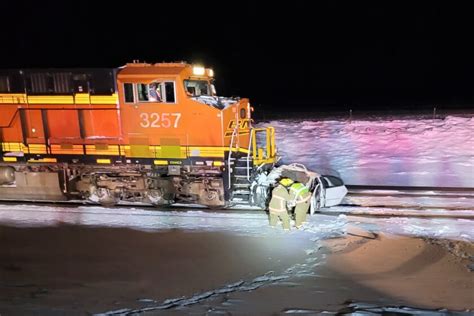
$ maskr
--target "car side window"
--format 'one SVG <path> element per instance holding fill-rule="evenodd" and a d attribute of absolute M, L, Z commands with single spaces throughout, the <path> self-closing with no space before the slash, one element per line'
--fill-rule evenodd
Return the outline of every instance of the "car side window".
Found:
<path fill-rule="evenodd" d="M 323 187 L 325 188 L 329 187 L 329 184 L 325 177 L 321 177 L 320 179 Z"/>
<path fill-rule="evenodd" d="M 325 176 L 321 179 L 323 179 L 326 181 L 327 185 L 327 187 L 335 187 L 342 186 L 344 185 L 343 180 L 337 177 L 331 176 Z"/>

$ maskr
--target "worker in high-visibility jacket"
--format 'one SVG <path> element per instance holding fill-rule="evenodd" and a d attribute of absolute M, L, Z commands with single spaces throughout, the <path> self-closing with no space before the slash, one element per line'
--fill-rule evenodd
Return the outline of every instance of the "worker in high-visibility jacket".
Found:
<path fill-rule="evenodd" d="M 310 205 L 311 193 L 307 187 L 303 184 L 299 182 L 295 182 L 289 187 L 290 199 L 289 206 L 295 206 L 295 224 L 296 228 L 300 228 L 303 222 L 306 222 L 307 213 Z"/>
<path fill-rule="evenodd" d="M 276 226 L 279 218 L 282 222 L 283 228 L 286 230 L 290 230 L 290 218 L 288 213 L 287 204 L 290 199 L 290 195 L 288 191 L 288 188 L 294 181 L 288 178 L 284 178 L 279 181 L 277 186 L 272 190 L 272 195 L 269 206 L 270 220 L 270 224 L 272 227 Z"/>

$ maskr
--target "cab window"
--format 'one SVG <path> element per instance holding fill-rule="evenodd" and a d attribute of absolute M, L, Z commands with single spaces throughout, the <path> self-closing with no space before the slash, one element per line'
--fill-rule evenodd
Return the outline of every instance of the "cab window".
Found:
<path fill-rule="evenodd" d="M 165 102 L 171 103 L 175 103 L 175 95 L 174 82 L 165 82 L 165 86 L 164 84 L 165 90 Z"/>
<path fill-rule="evenodd" d="M 133 103 L 135 102 L 133 84 L 131 83 L 124 83 L 124 90 L 125 102 L 128 103 Z"/>
<path fill-rule="evenodd" d="M 188 96 L 209 96 L 213 95 L 212 92 L 209 82 L 204 80 L 184 80 L 184 82 L 185 90 Z"/>
<path fill-rule="evenodd" d="M 139 102 L 155 102 L 174 103 L 176 102 L 175 93 L 175 87 L 174 82 L 160 82 L 156 81 L 151 83 L 140 83 L 136 84 L 137 97 Z"/>

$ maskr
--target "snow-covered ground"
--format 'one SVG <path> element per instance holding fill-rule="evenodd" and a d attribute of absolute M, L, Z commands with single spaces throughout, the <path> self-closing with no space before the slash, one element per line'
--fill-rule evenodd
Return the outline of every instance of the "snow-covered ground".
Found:
<path fill-rule="evenodd" d="M 201 231 L 220 232 L 250 236 L 267 236 L 275 234 L 275 230 L 269 227 L 267 214 L 263 212 L 251 211 L 233 211 L 211 212 L 200 210 L 160 211 L 151 209 L 129 208 L 110 208 L 86 206 L 72 207 L 28 205 L 0 205 L 0 223 L 20 227 L 45 227 L 66 224 L 95 227 L 129 228 L 144 231 L 155 232 L 176 229 L 191 231 Z M 403 209 L 388 208 L 338 207 L 326 209 L 336 215 L 317 215 L 309 217 L 309 222 L 305 224 L 305 231 L 294 230 L 291 234 L 320 239 L 324 239 L 331 235 L 343 235 L 346 231 L 346 224 L 355 224 L 375 232 L 382 232 L 401 235 L 431 238 L 444 238 L 453 240 L 474 241 L 474 211 L 455 211 Z M 383 215 L 383 217 L 369 218 L 357 217 L 357 213 Z M 408 217 L 408 215 L 432 215 L 441 217 Z M 350 211 L 353 215 L 348 217 Z"/>
<path fill-rule="evenodd" d="M 7 234 L 0 235 L 0 244 L 4 241 L 8 260 L 15 260 L 11 268 L 21 267 L 45 287 L 54 288 L 49 294 L 40 288 L 34 292 L 52 299 L 39 304 L 28 298 L 21 298 L 29 312 L 48 311 L 59 306 L 69 313 L 71 309 L 67 306 L 79 299 L 67 291 L 77 291 L 82 301 L 98 314 L 121 315 L 148 312 L 160 314 L 165 311 L 186 314 L 204 314 L 210 310 L 240 315 L 272 313 L 281 310 L 297 313 L 316 314 L 315 310 L 307 310 L 302 307 L 323 308 L 334 312 L 346 299 L 359 298 L 388 308 L 394 303 L 418 307 L 448 307 L 456 309 L 471 308 L 466 302 L 467 291 L 473 286 L 466 277 L 470 264 L 462 261 L 470 256 L 465 247 L 474 241 L 474 211 L 453 211 L 351 207 L 338 206 L 327 209 L 334 214 L 318 214 L 310 217 L 303 230 L 283 231 L 280 226 L 275 229 L 269 227 L 267 214 L 261 211 L 225 210 L 212 212 L 200 209 L 155 210 L 151 208 L 41 205 L 24 204 L 16 205 L 0 204 L 0 222 L 4 226 L 21 227 L 25 229 L 8 232 L 21 235 L 18 240 L 22 256 L 15 255 L 18 244 L 5 238 Z M 94 304 L 94 295 L 104 289 L 116 288 L 115 281 L 125 282 L 115 275 L 110 283 L 86 279 L 90 272 L 102 269 L 105 254 L 130 251 L 129 245 L 114 251 L 107 249 L 119 247 L 137 231 L 156 239 L 152 244 L 139 239 L 133 245 L 144 252 L 133 255 L 125 265 L 137 266 L 133 258 L 139 261 L 150 253 L 165 254 L 179 252 L 172 244 L 155 248 L 156 243 L 167 234 L 172 233 L 177 242 L 187 235 L 211 236 L 209 242 L 226 235 L 227 241 L 218 241 L 219 249 L 212 249 L 213 257 L 205 260 L 211 267 L 222 260 L 235 251 L 252 262 L 245 262 L 247 271 L 229 279 L 226 271 L 217 282 L 210 282 L 216 278 L 209 273 L 205 286 L 198 276 L 190 276 L 187 282 L 174 284 L 170 295 L 159 294 L 167 285 L 159 283 L 143 286 L 143 279 L 152 274 L 153 266 L 137 267 L 141 282 L 138 290 L 134 289 L 135 279 L 120 284 L 130 289 L 125 296 L 122 290 L 111 292 Z M 187 245 L 189 253 L 176 259 L 171 256 L 157 260 L 176 267 L 170 270 L 171 276 L 178 279 L 179 271 L 190 273 L 193 265 L 182 267 L 189 260 L 202 260 L 210 255 L 192 250 L 196 242 L 191 239 Z M 367 269 L 388 270 L 380 280 L 373 274 L 349 273 L 341 260 L 345 260 L 355 271 Z M 307 254 L 291 263 L 283 254 L 291 250 Z M 90 243 L 90 234 L 101 235 L 115 230 L 114 239 L 106 235 L 95 241 L 106 249 Z M 16 272 L 8 272 L 9 281 L 4 284 L 25 284 L 31 280 L 18 281 Z M 33 256 L 42 255 L 37 264 L 42 272 L 34 272 L 35 261 L 22 261 L 27 254 Z M 55 280 L 84 265 L 85 271 L 74 274 L 74 279 Z M 55 265 L 43 263 L 57 257 L 59 267 L 64 260 L 64 268 L 50 268 L 47 273 L 42 270 Z M 18 297 L 24 297 L 29 288 L 11 286 Z M 265 262 L 252 263 L 258 255 L 255 251 L 272 253 L 265 257 Z M 383 215 L 383 217 L 365 217 L 347 214 L 349 208 L 351 213 L 368 213 Z M 418 215 L 438 215 L 455 217 L 403 217 L 402 212 Z M 457 281 L 444 292 L 441 287 L 449 277 Z M 244 249 L 242 241 L 252 237 L 252 249 Z M 329 241 L 329 249 L 336 254 L 326 257 L 324 241 Z M 75 286 L 72 290 L 68 282 L 85 282 L 86 286 Z M 30 240 L 36 237 L 41 239 L 37 249 Z M 407 273 L 401 267 L 408 264 L 411 270 L 421 272 Z M 8 311 L 18 310 L 7 299 Z M 433 311 L 424 309 L 419 315 L 432 315 Z M 115 304 L 109 303 L 118 295 L 123 298 Z M 232 267 L 224 268 L 218 263 L 216 269 L 232 271 Z M 436 267 L 432 268 L 431 255 L 436 257 Z M 60 240 L 47 241 L 50 233 Z M 274 302 L 261 300 L 268 296 L 275 298 Z M 54 252 L 55 246 L 65 248 L 59 253 Z M 54 282 L 66 282 L 57 289 Z M 114 259 L 107 263 L 114 270 Z M 58 275 L 54 275 L 54 269 L 62 269 Z M 92 261 L 81 263 L 85 256 Z M 193 292 L 186 290 L 188 281 Z M 451 296 L 461 297 L 454 303 Z M 366 260 L 370 264 L 370 268 L 364 268 Z M 361 279 L 354 283 L 349 282 L 353 278 Z M 289 302 L 284 300 L 288 294 L 291 298 Z M 103 275 L 111 275 L 106 268 Z M 378 290 L 383 294 L 370 294 Z M 325 303 L 333 299 L 336 303 Z"/>
<path fill-rule="evenodd" d="M 338 171 L 346 184 L 355 185 L 425 186 L 442 187 L 474 187 L 474 117 L 448 116 L 444 118 L 431 119 L 409 118 L 400 119 L 374 118 L 367 120 L 349 120 L 345 118 L 334 119 L 278 120 L 262 123 L 261 126 L 271 125 L 275 127 L 278 151 L 283 163 L 300 162 L 317 171 L 332 170 Z"/>

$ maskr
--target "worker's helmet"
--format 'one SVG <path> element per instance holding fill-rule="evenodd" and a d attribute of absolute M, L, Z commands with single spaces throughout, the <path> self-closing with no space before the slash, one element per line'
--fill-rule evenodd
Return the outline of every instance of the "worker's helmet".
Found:
<path fill-rule="evenodd" d="M 291 185 L 294 181 L 292 179 L 288 178 L 283 178 L 278 182 L 281 184 L 286 187 Z"/>

